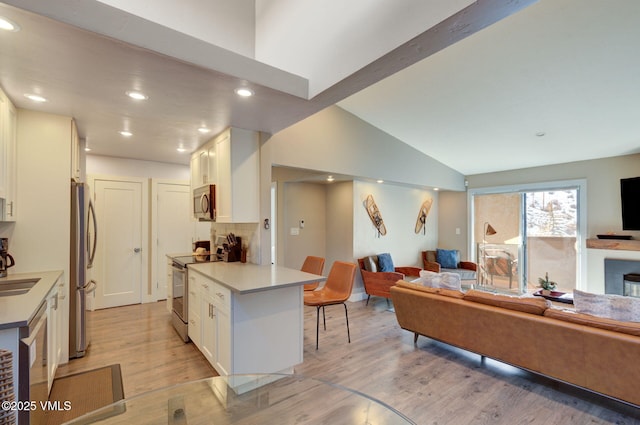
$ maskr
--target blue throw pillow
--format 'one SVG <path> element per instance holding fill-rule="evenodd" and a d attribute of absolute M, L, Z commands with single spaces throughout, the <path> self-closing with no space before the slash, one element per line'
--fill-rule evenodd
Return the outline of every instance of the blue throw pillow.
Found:
<path fill-rule="evenodd" d="M 385 272 L 394 272 L 395 270 L 391 257 L 389 253 L 378 254 L 378 264 L 380 268 L 380 271 Z"/>
<path fill-rule="evenodd" d="M 459 250 L 452 250 L 436 249 L 436 257 L 437 261 L 441 266 L 443 268 L 453 269 L 457 268 L 459 261 L 460 263 L 459 256 Z"/>

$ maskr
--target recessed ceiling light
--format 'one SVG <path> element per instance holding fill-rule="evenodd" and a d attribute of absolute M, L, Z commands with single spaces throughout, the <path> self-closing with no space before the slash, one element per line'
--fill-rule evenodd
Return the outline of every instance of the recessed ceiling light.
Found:
<path fill-rule="evenodd" d="M 546 135 L 546 133 L 542 131 L 538 132 L 536 134 L 537 137 L 542 137 Z"/>
<path fill-rule="evenodd" d="M 198 131 L 203 134 L 206 134 L 210 132 L 211 130 L 209 128 L 205 127 L 201 127 L 197 129 L 199 130 Z"/>
<path fill-rule="evenodd" d="M 87 146 L 88 147 L 86 147 L 83 149 L 87 152 L 91 151 L 91 148 Z"/>
<path fill-rule="evenodd" d="M 23 95 L 31 101 L 42 103 L 47 101 L 47 99 L 39 95 L 35 94 L 28 94 L 28 93 Z"/>
<path fill-rule="evenodd" d="M 126 137 L 130 137 L 134 134 L 129 131 L 124 130 L 119 132 L 122 136 Z"/>
<path fill-rule="evenodd" d="M 247 88 L 237 88 L 235 91 L 236 94 L 242 97 L 249 97 L 253 95 L 254 93 L 253 91 Z"/>
<path fill-rule="evenodd" d="M 439 191 L 439 188 L 435 187 L 437 188 L 434 188 L 434 191 Z"/>
<path fill-rule="evenodd" d="M 376 181 L 378 182 L 376 183 L 382 184 L 380 183 L 384 183 L 384 180 L 380 179 Z"/>
<path fill-rule="evenodd" d="M 333 182 L 335 180 L 333 176 L 331 175 L 329 175 L 326 180 L 329 182 Z"/>
<path fill-rule="evenodd" d="M 126 94 L 131 98 L 137 100 L 147 100 L 148 98 L 148 96 L 143 93 L 136 91 L 127 91 Z"/>
<path fill-rule="evenodd" d="M 0 29 L 3 30 L 12 32 L 16 32 L 20 30 L 20 26 L 14 22 L 9 19 L 5 17 L 0 16 Z"/>

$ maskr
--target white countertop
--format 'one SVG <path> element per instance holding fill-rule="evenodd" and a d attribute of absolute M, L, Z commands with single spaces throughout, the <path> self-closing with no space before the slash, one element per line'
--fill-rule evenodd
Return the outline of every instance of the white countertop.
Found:
<path fill-rule="evenodd" d="M 39 281 L 26 293 L 21 295 L 5 296 L 0 296 L 0 329 L 8 329 L 18 327 L 27 326 L 48 294 L 55 284 L 59 277 L 64 273 L 61 269 L 54 271 L 49 271 L 29 273 L 21 273 L 11 274 L 6 277 L 0 279 L 0 285 L 13 282 L 36 280 Z"/>
<path fill-rule="evenodd" d="M 284 267 L 269 265 L 259 265 L 248 263 L 233 262 L 229 263 L 225 262 L 207 262 L 203 263 L 189 264 L 188 268 L 189 272 L 195 271 L 230 289 L 231 291 L 242 294 L 268 290 L 292 286 L 297 286 L 313 282 L 327 280 L 324 276 L 307 273 L 299 270 Z"/>

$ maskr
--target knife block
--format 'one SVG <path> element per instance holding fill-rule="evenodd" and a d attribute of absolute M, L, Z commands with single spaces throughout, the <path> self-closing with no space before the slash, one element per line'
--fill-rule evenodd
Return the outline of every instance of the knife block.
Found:
<path fill-rule="evenodd" d="M 241 260 L 242 244 L 241 237 L 236 237 L 237 242 L 236 245 L 230 246 L 222 252 L 221 257 L 222 261 L 227 262 L 236 262 Z"/>

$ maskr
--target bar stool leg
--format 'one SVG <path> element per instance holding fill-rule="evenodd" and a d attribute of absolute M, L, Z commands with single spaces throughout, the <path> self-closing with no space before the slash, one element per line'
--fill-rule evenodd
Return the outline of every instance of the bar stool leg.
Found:
<path fill-rule="evenodd" d="M 322 306 L 317 306 L 317 317 L 316 336 L 316 350 L 318 350 L 319 334 L 319 321 L 320 307 Z"/>
<path fill-rule="evenodd" d="M 345 303 L 343 303 L 343 305 L 345 309 L 345 313 L 346 321 L 348 336 L 348 341 L 350 344 L 350 334 L 349 327 L 348 314 L 347 307 Z"/>

